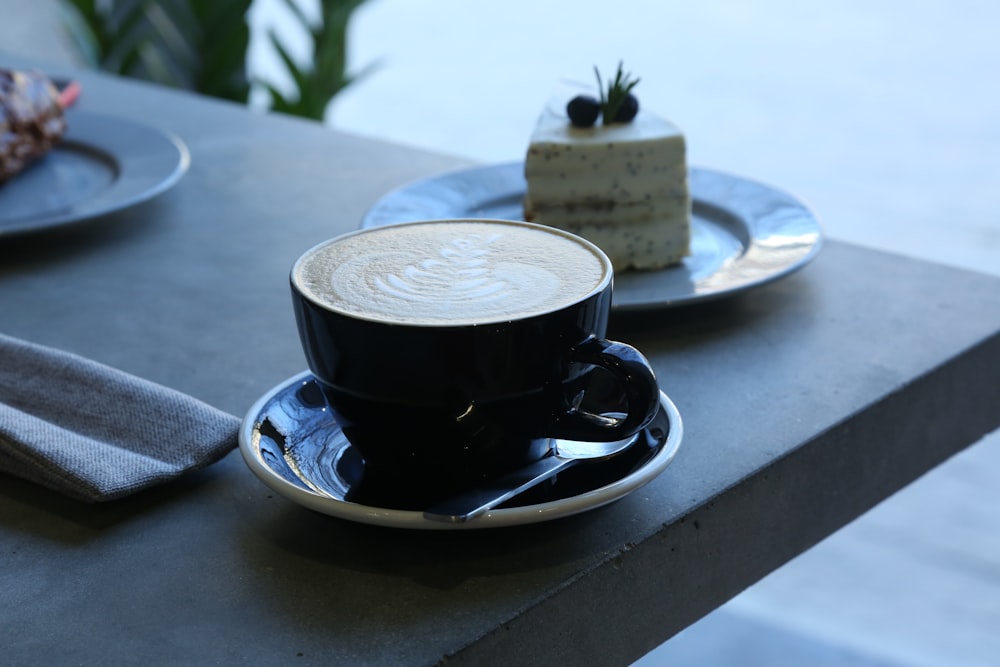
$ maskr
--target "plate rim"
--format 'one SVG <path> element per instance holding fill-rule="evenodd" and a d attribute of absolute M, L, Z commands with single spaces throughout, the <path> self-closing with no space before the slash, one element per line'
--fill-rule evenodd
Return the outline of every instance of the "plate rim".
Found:
<path fill-rule="evenodd" d="M 324 514 L 349 521 L 392 528 L 445 531 L 452 530 L 475 530 L 525 525 L 563 518 L 598 508 L 616 501 L 649 483 L 673 462 L 683 439 L 683 422 L 677 407 L 667 394 L 661 390 L 661 406 L 667 410 L 670 427 L 666 439 L 658 452 L 639 468 L 613 482 L 569 498 L 518 507 L 495 509 L 471 521 L 459 523 L 443 522 L 425 518 L 420 511 L 382 508 L 364 505 L 326 496 L 290 482 L 275 472 L 256 454 L 252 435 L 260 414 L 272 399 L 292 386 L 314 379 L 312 372 L 304 371 L 277 384 L 260 397 L 248 410 L 239 428 L 238 444 L 243 460 L 257 478 L 269 488 L 295 503 Z"/>
<path fill-rule="evenodd" d="M 116 176 L 108 187 L 88 198 L 55 212 L 35 217 L 6 222 L 0 225 L 0 237 L 10 237 L 58 228 L 83 222 L 129 208 L 154 198 L 173 187 L 190 168 L 191 156 L 187 145 L 174 133 L 152 125 L 113 114 L 73 109 L 66 112 L 67 129 L 61 141 L 51 150 L 59 151 L 70 145 L 79 146 L 85 151 L 109 159 L 115 167 Z M 140 133 L 145 142 L 141 152 L 132 151 L 120 134 L 123 128 Z M 135 170 L 140 162 L 148 169 L 151 163 L 157 168 L 150 176 L 137 183 L 122 177 Z M 94 136 L 95 127 L 102 132 L 100 137 Z M 4 187 L 16 183 L 16 175 Z M 149 152 L 150 147 L 156 150 L 153 154 Z"/>
<path fill-rule="evenodd" d="M 824 244 L 824 235 L 818 215 L 806 202 L 788 192 L 762 182 L 724 171 L 689 164 L 689 180 L 693 183 L 701 179 L 709 179 L 733 186 L 754 188 L 758 193 L 765 194 L 786 207 L 796 209 L 800 215 L 785 223 L 809 224 L 811 238 L 802 251 L 793 260 L 754 278 L 732 283 L 722 288 L 678 294 L 664 294 L 661 298 L 636 301 L 613 299 L 612 308 L 614 312 L 637 312 L 686 306 L 730 297 L 765 285 L 786 277 L 808 265 L 820 252 Z M 361 228 L 396 224 L 414 220 L 419 218 L 392 219 L 392 209 L 397 199 L 428 185 L 461 177 L 472 177 L 481 174 L 523 170 L 523 160 L 480 165 L 467 165 L 405 183 L 385 193 L 366 210 L 360 221 Z M 754 235 L 756 221 L 737 215 L 747 231 L 750 243 L 736 261 L 713 272 L 711 276 L 738 275 L 746 266 L 745 258 L 749 250 L 760 237 Z M 692 205 L 696 201 L 731 212 L 741 202 L 721 201 L 699 197 L 692 187 Z M 628 276 L 632 271 L 616 275 L 615 293 L 625 295 L 629 293 Z M 662 271 L 678 271 L 676 266 L 654 271 L 633 273 L 652 275 Z M 442 219 L 429 217 L 418 219 Z"/>

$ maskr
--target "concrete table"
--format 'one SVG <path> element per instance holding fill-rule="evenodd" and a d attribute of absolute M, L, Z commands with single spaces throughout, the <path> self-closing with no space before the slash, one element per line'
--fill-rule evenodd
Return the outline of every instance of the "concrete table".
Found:
<path fill-rule="evenodd" d="M 685 440 L 675 463 L 649 485 L 608 507 L 551 523 L 490 531 L 427 534 L 355 524 L 307 511 L 272 492 L 249 472 L 238 453 L 174 483 L 113 503 L 88 507 L 14 478 L 0 475 L 0 648 L 5 664 L 434 664 L 629 663 L 1000 424 L 1000 280 L 830 241 L 816 262 L 787 279 L 717 304 L 616 318 L 611 333 L 645 351 L 685 420 Z M 302 249 L 355 227 L 366 208 L 387 190 L 416 178 L 462 165 L 450 158 L 348 136 L 305 121 L 252 113 L 237 106 L 83 72 L 82 110 L 120 115 L 171 130 L 191 148 L 191 170 L 174 189 L 148 203 L 81 226 L 0 242 L 0 331 L 75 352 L 186 392 L 240 416 L 265 391 L 304 369 L 288 298 L 287 271 Z"/>

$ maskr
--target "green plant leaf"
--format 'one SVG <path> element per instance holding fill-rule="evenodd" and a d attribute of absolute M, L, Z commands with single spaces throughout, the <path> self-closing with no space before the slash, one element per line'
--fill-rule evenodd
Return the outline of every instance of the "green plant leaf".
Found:
<path fill-rule="evenodd" d="M 309 18 L 294 0 L 283 0 L 300 26 L 313 38 L 311 61 L 303 65 L 296 64 L 288 55 L 277 35 L 271 34 L 271 40 L 295 86 L 296 91 L 282 96 L 281 103 L 272 103 L 272 109 L 321 120 L 332 98 L 355 79 L 346 74 L 347 37 L 349 21 L 355 9 L 365 0 L 321 0 L 320 12 L 321 20 L 317 22 Z"/>
<path fill-rule="evenodd" d="M 293 15 L 293 16 L 300 25 L 305 27 L 308 32 L 312 33 L 314 27 L 312 22 L 304 12 L 299 4 L 294 0 L 283 0 L 285 6 Z"/>
<path fill-rule="evenodd" d="M 64 27 L 75 48 L 87 64 L 117 74 L 141 78 L 165 85 L 175 86 L 246 103 L 250 89 L 245 70 L 250 31 L 245 18 L 253 0 L 60 0 Z M 267 92 L 274 110 L 321 119 L 331 99 L 346 86 L 374 70 L 370 64 L 353 77 L 346 72 L 348 24 L 354 12 L 365 0 L 320 0 L 320 21 L 310 19 L 296 0 L 282 0 L 294 18 L 312 38 L 312 50 L 309 62 L 297 63 L 281 40 L 270 30 L 269 41 L 291 78 L 295 90 L 283 94 L 268 82 L 259 82 Z"/>
<path fill-rule="evenodd" d="M 301 92 L 306 83 L 306 73 L 297 63 L 278 38 L 277 34 L 270 30 L 269 36 L 277 54 L 283 63 L 295 86 L 297 91 Z"/>
<path fill-rule="evenodd" d="M 90 2 L 81 2 L 67 2 L 59 5 L 61 25 L 69 37 L 76 51 L 87 66 L 94 68 L 99 67 L 100 57 L 100 50 L 98 37 L 94 26 L 95 20 L 94 16 L 86 6 L 94 4 Z"/>

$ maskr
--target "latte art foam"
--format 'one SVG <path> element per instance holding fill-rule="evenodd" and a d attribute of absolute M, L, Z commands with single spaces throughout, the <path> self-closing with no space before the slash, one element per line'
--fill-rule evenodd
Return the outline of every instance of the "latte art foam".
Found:
<path fill-rule="evenodd" d="M 374 229 L 339 238 L 311 250 L 300 259 L 293 272 L 293 280 L 308 297 L 326 307 L 366 319 L 420 325 L 465 325 L 518 319 L 555 310 L 581 300 L 603 284 L 610 273 L 610 264 L 592 245 L 552 229 L 496 221 L 449 221 L 411 224 Z"/>

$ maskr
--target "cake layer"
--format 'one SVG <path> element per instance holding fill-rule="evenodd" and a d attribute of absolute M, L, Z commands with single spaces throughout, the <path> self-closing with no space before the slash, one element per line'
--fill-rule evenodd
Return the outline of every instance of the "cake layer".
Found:
<path fill-rule="evenodd" d="M 578 129 L 550 112 L 546 111 L 532 137 L 525 163 L 525 171 L 529 192 L 536 201 L 557 198 L 631 199 L 640 201 L 647 194 L 662 196 L 679 185 L 686 187 L 685 144 L 684 137 L 672 124 L 649 114 L 641 114 L 632 122 Z"/>
<path fill-rule="evenodd" d="M 656 167 L 648 170 L 649 176 L 632 175 L 628 172 L 618 172 L 605 166 L 600 169 L 585 169 L 581 171 L 569 165 L 552 174 L 536 170 L 528 179 L 528 193 L 534 201 L 598 202 L 605 201 L 641 201 L 657 198 L 673 198 L 687 191 L 687 167 Z"/>
<path fill-rule="evenodd" d="M 645 221 L 607 224 L 584 222 L 568 223 L 559 227 L 583 237 L 598 245 L 610 258 L 616 272 L 631 269 L 653 269 L 679 263 L 690 251 L 690 227 L 686 212 L 672 218 L 665 219 L 661 218 Z"/>
<path fill-rule="evenodd" d="M 647 197 L 641 201 L 633 201 L 623 198 L 610 200 L 585 198 L 579 199 L 548 199 L 538 203 L 529 195 L 525 196 L 524 209 L 526 220 L 559 227 L 574 223 L 608 224 L 657 220 L 665 220 L 679 216 L 686 220 L 685 213 L 691 208 L 687 189 L 678 189 L 663 196 Z"/>

